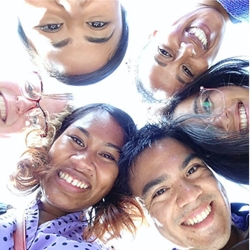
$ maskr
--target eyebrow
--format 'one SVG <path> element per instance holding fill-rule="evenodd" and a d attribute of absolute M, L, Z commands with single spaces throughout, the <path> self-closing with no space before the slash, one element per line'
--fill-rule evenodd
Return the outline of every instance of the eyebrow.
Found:
<path fill-rule="evenodd" d="M 101 43 L 105 43 L 109 41 L 112 37 L 115 31 L 115 29 L 109 37 L 99 38 L 92 37 L 86 36 L 83 38 L 92 43 L 96 43 L 100 44 Z M 72 42 L 73 41 L 72 38 L 67 38 L 63 40 L 56 43 L 52 43 L 52 46 L 56 48 L 61 48 L 66 46 Z"/>
<path fill-rule="evenodd" d="M 143 200 L 147 194 L 153 187 L 162 183 L 168 179 L 168 175 L 166 174 L 164 174 L 149 182 L 143 187 L 142 194 Z M 194 158 L 198 158 L 197 154 L 195 153 L 191 153 L 185 158 L 183 162 L 179 167 L 180 170 L 182 170 L 186 168 L 190 161 L 194 159 Z"/>
<path fill-rule="evenodd" d="M 56 48 L 61 48 L 66 46 L 73 41 L 72 40 L 71 38 L 67 38 L 61 41 L 56 43 L 52 43 L 52 46 Z"/>
<path fill-rule="evenodd" d="M 99 38 L 98 38 L 87 36 L 84 37 L 86 40 L 92 43 L 98 43 L 96 44 L 104 43 L 108 42 L 112 37 L 115 31 L 115 28 L 109 37 Z"/>
<path fill-rule="evenodd" d="M 105 146 L 114 148 L 115 149 L 120 153 L 121 153 L 121 148 L 114 144 L 110 143 L 105 143 Z M 86 130 L 83 128 L 79 126 L 76 126 L 77 130 L 78 129 L 84 134 L 88 137 L 90 136 L 90 133 Z"/>
<path fill-rule="evenodd" d="M 167 67 L 168 64 L 164 63 L 160 61 L 155 57 L 154 58 L 157 64 L 163 67 Z M 180 83 L 184 85 L 185 84 L 187 83 L 177 74 L 175 77 Z"/>

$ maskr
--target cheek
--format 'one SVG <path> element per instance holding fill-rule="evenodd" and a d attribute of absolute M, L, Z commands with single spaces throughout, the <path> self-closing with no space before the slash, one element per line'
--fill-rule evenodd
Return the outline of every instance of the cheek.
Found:
<path fill-rule="evenodd" d="M 101 186 L 106 189 L 110 189 L 112 188 L 115 181 L 118 175 L 118 167 L 111 167 L 113 168 L 101 169 L 98 172 L 98 181 Z"/>

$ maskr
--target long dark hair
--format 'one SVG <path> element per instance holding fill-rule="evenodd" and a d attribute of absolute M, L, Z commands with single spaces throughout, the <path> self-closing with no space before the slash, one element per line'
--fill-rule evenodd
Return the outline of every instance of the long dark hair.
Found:
<path fill-rule="evenodd" d="M 126 10 L 121 6 L 122 22 L 122 31 L 120 40 L 118 45 L 116 49 L 108 63 L 101 68 L 91 73 L 76 75 L 69 75 L 60 73 L 55 67 L 51 68 L 51 65 L 45 65 L 45 67 L 51 76 L 54 77 L 61 82 L 68 85 L 77 86 L 81 86 L 90 85 L 98 82 L 102 80 L 107 77 L 116 70 L 121 63 L 126 53 L 128 45 L 129 35 L 129 30 L 128 23 L 126 17 Z M 19 20 L 18 21 L 18 33 L 20 38 L 31 57 L 33 60 L 37 56 L 34 51 L 35 51 L 34 47 L 30 44 L 25 33 Z"/>

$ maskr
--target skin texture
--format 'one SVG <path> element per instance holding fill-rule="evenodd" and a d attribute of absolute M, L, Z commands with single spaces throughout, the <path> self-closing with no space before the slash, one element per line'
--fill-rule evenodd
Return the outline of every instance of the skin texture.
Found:
<path fill-rule="evenodd" d="M 111 116 L 107 111 L 99 111 L 97 112 L 88 114 L 84 117 L 70 125 L 60 137 L 53 144 L 49 152 L 52 159 L 51 169 L 41 183 L 43 194 L 42 210 L 44 210 L 55 218 L 55 217 L 63 215 L 69 212 L 80 211 L 93 205 L 107 195 L 111 189 L 118 174 L 118 169 L 117 162 L 120 156 L 120 152 L 125 140 L 123 130 Z M 82 188 L 76 187 L 59 177 L 59 171 L 69 175 L 87 185 L 86 188 Z M 46 217 L 41 218 L 41 222 L 46 221 Z"/>
<path fill-rule="evenodd" d="M 189 83 L 206 70 L 210 66 L 217 55 L 224 35 L 226 24 L 226 18 L 217 9 L 209 7 L 202 6 L 187 14 L 177 20 L 169 27 L 165 27 L 159 30 L 154 31 L 148 44 L 142 53 L 140 63 L 138 70 L 138 76 L 141 80 L 144 88 L 158 98 L 156 99 L 169 97 Z M 208 41 L 205 47 L 197 37 L 189 31 L 189 27 L 197 27 L 201 29 L 205 32 Z M 144 72 L 150 72 L 147 74 Z"/>
<path fill-rule="evenodd" d="M 216 88 L 223 94 L 225 103 L 225 107 L 223 110 L 223 101 L 221 97 L 217 92 L 213 92 L 208 98 L 210 105 L 213 109 L 206 109 L 201 105 L 200 98 L 197 94 L 189 97 L 180 103 L 176 108 L 174 112 L 174 117 L 180 116 L 184 114 L 194 114 L 196 113 L 201 114 L 205 114 L 209 115 L 212 119 L 204 120 L 213 124 L 218 127 L 223 128 L 224 130 L 232 132 L 241 130 L 242 129 L 249 129 L 249 92 L 248 88 L 241 87 L 235 86 L 229 86 L 225 87 Z M 240 114 L 239 108 L 243 109 L 242 108 L 240 103 L 242 103 L 244 108 L 243 114 Z M 194 108 L 196 102 L 198 108 Z M 217 112 L 218 108 L 222 112 Z M 245 125 L 242 124 L 245 123 Z"/>
<path fill-rule="evenodd" d="M 19 1 L 20 7 L 19 18 L 25 33 L 28 39 L 41 59 L 46 61 L 50 64 L 55 64 L 57 68 L 61 67 L 63 71 L 69 75 L 73 75 L 91 73 L 104 66 L 117 48 L 122 31 L 121 10 L 121 6 L 118 0 L 103 1 L 95 0 L 47 0 L 43 1 L 31 0 L 24 0 Z M 107 42 L 93 42 L 86 37 L 91 37 L 91 39 L 110 38 Z M 93 22 L 98 22 L 97 27 L 93 26 Z M 61 42 L 66 39 L 69 42 Z M 55 27 L 52 29 L 52 24 Z"/>
<path fill-rule="evenodd" d="M 190 249 L 197 249 L 210 250 L 221 249 L 229 240 L 231 228 L 230 207 L 223 187 L 208 168 L 204 164 L 192 151 L 175 140 L 169 138 L 160 141 L 143 151 L 137 159 L 132 169 L 130 176 L 130 182 L 132 189 L 134 195 L 140 197 L 146 209 L 152 218 L 159 232 L 166 238 L 179 246 Z M 201 215 L 209 206 L 211 209 L 206 218 L 199 223 L 192 225 L 187 225 L 188 220 L 192 220 L 197 216 L 201 218 Z"/>
<path fill-rule="evenodd" d="M 39 109 L 36 109 L 36 102 L 25 97 L 25 87 L 26 81 L 19 82 L 8 80 L 1 80 L 0 83 L 0 137 L 12 133 L 17 133 L 21 132 L 26 125 L 31 124 L 31 119 L 28 118 L 28 114 L 31 112 L 39 111 L 38 119 L 35 120 L 35 123 L 44 126 L 44 119 Z M 40 103 L 41 108 L 50 114 L 55 113 L 61 112 L 65 108 L 66 102 L 62 100 L 54 100 L 43 96 L 39 103 Z M 39 87 L 40 82 L 38 82 Z M 34 80 L 37 81 L 38 79 Z"/>

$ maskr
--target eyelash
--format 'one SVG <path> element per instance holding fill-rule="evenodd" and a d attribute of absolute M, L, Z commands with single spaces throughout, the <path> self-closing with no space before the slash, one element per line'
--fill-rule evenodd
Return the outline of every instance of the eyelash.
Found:
<path fill-rule="evenodd" d="M 95 29 L 100 29 L 104 27 L 109 23 L 107 22 L 96 21 L 92 22 L 87 22 L 88 25 Z M 101 23 L 101 27 L 100 25 Z"/>
<path fill-rule="evenodd" d="M 49 24 L 41 26 L 38 26 L 41 30 L 45 32 L 54 33 L 60 30 L 63 25 L 63 23 L 60 23 L 56 24 Z"/>
<path fill-rule="evenodd" d="M 173 56 L 167 51 L 159 47 L 158 46 L 158 51 L 161 55 L 165 57 L 169 57 L 172 58 Z"/>
<path fill-rule="evenodd" d="M 184 74 L 185 74 L 189 77 L 194 77 L 193 73 L 185 66 L 183 64 L 182 68 L 184 72 Z"/>
<path fill-rule="evenodd" d="M 154 199 L 155 198 L 158 196 L 163 195 L 161 194 L 165 193 L 168 188 L 161 188 L 161 189 L 155 192 L 152 198 Z"/>
<path fill-rule="evenodd" d="M 83 142 L 81 140 L 74 136 L 69 136 L 76 144 L 82 147 L 84 147 L 85 146 Z"/>
<path fill-rule="evenodd" d="M 102 153 L 98 154 L 102 156 L 105 158 L 116 162 L 115 158 L 112 156 L 108 154 Z"/>

